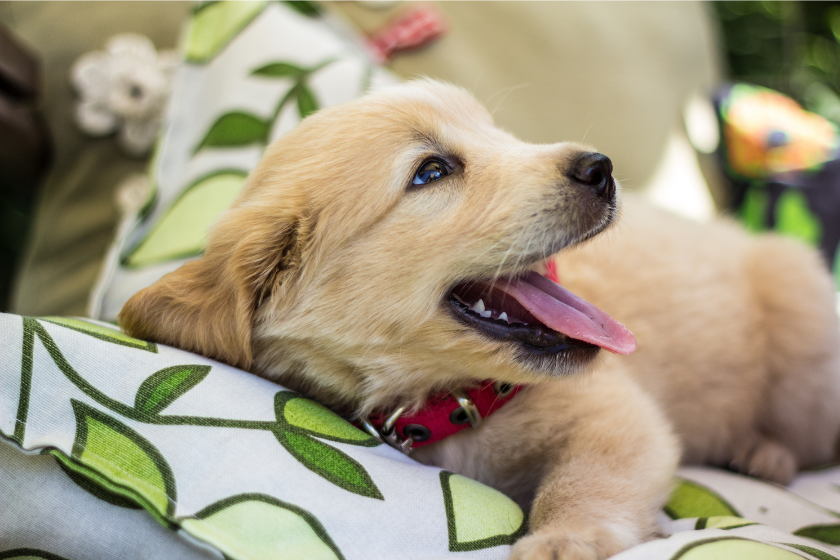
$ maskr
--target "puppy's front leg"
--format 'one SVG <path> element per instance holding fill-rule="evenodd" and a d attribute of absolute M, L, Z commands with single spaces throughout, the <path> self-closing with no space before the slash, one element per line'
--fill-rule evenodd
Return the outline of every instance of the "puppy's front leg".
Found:
<path fill-rule="evenodd" d="M 679 457 L 678 444 L 664 416 L 649 397 L 627 376 L 614 371 L 594 374 L 590 380 L 581 381 L 580 391 L 566 391 L 557 399 L 564 428 L 559 429 L 563 436 L 550 442 L 559 445 L 551 455 L 531 509 L 529 534 L 515 545 L 511 558 L 518 560 L 568 560 L 575 559 L 600 560 L 652 538 L 656 530 L 653 518 L 667 499 Z"/>

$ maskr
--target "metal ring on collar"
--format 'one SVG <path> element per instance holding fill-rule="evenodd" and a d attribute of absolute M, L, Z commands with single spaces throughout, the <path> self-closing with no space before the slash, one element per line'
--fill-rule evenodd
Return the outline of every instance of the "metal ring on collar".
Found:
<path fill-rule="evenodd" d="M 406 408 L 405 405 L 396 409 L 384 422 L 381 429 L 381 433 L 386 436 L 392 433 L 396 422 L 404 412 Z"/>
<path fill-rule="evenodd" d="M 461 389 L 451 391 L 451 394 L 459 404 L 466 414 L 473 428 L 476 428 L 480 426 L 482 422 L 482 418 L 478 409 L 471 399 L 469 399 Z"/>

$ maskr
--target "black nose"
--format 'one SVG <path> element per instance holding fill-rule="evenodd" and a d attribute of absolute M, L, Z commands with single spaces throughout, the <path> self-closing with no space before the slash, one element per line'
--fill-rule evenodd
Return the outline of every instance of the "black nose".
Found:
<path fill-rule="evenodd" d="M 598 153 L 588 153 L 578 158 L 575 164 L 572 173 L 572 177 L 581 184 L 587 186 L 598 196 L 608 199 L 612 199 L 615 195 L 615 185 L 612 175 L 612 164 L 610 159 L 605 155 Z"/>

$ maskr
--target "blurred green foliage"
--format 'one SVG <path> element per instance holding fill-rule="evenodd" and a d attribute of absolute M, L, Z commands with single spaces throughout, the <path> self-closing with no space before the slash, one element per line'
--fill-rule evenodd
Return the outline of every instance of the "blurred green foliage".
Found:
<path fill-rule="evenodd" d="M 840 2 L 744 1 L 724 1 L 710 3 L 720 22 L 723 41 L 731 79 L 766 86 L 791 96 L 806 108 L 840 124 Z"/>

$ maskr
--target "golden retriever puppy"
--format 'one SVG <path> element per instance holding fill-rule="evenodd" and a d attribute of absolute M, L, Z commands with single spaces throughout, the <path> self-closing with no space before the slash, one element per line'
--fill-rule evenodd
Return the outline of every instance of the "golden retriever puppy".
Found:
<path fill-rule="evenodd" d="M 840 425 L 838 331 L 830 282 L 816 255 L 795 243 L 771 237 L 751 238 L 732 225 L 696 226 L 631 203 L 620 225 L 597 235 L 617 219 L 617 189 L 608 158 L 576 144 L 530 145 L 495 127 L 488 112 L 461 89 L 424 80 L 398 86 L 316 113 L 268 149 L 238 198 L 213 229 L 205 254 L 135 295 L 122 310 L 119 323 L 131 335 L 180 347 L 250 370 L 355 416 L 421 407 L 430 395 L 460 390 L 487 379 L 526 387 L 478 426 L 411 452 L 418 460 L 475 478 L 504 492 L 530 510 L 530 532 L 513 547 L 513 558 L 604 558 L 654 536 L 654 516 L 666 499 L 681 452 L 671 424 L 682 439 L 685 461 L 729 465 L 776 480 L 787 480 L 797 467 L 829 460 Z M 549 256 L 567 291 L 543 276 Z M 638 343 L 618 320 L 636 330 Z"/>

